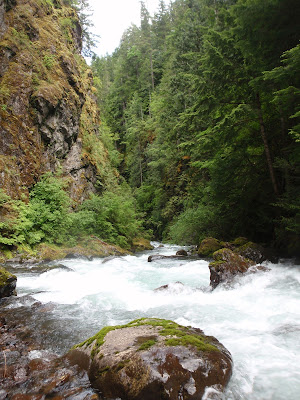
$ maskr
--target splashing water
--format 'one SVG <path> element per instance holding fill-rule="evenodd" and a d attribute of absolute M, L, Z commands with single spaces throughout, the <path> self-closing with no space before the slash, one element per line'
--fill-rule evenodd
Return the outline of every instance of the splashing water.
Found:
<path fill-rule="evenodd" d="M 171 319 L 180 324 L 201 328 L 208 335 L 213 335 L 231 352 L 234 362 L 234 373 L 225 394 L 225 400 L 295 400 L 299 398 L 300 388 L 300 373 L 299 369 L 300 351 L 300 267 L 288 263 L 268 264 L 271 272 L 260 272 L 239 277 L 230 287 L 220 286 L 212 292 L 209 288 L 209 275 L 208 262 L 200 259 L 164 259 L 147 263 L 149 251 L 135 256 L 127 256 L 89 261 L 81 260 L 65 260 L 60 263 L 64 266 L 41 273 L 27 269 L 18 274 L 18 298 L 10 307 L 20 309 L 26 305 L 31 306 L 36 300 L 42 303 L 51 311 L 32 316 L 33 329 L 42 335 L 47 346 L 61 355 L 75 344 L 93 335 L 105 325 L 125 324 L 131 320 L 142 317 L 154 317 Z M 167 245 L 159 248 L 156 242 L 155 254 L 173 255 L 180 247 Z M 163 290 L 153 290 L 165 284 L 169 286 Z"/>

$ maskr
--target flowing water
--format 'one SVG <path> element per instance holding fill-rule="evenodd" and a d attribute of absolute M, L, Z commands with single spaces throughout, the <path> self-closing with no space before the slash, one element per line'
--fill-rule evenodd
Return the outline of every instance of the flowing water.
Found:
<path fill-rule="evenodd" d="M 18 297 L 8 305 L 15 316 L 21 315 L 31 325 L 35 335 L 43 339 L 44 346 L 59 354 L 63 354 L 73 345 L 93 335 L 104 326 L 109 325 L 124 324 L 139 317 L 154 317 L 170 319 L 180 324 L 201 328 L 208 335 L 213 335 L 231 352 L 234 362 L 234 373 L 225 394 L 225 400 L 298 400 L 300 391 L 300 267 L 291 263 L 268 264 L 270 271 L 246 275 L 237 279 L 229 286 L 220 286 L 212 292 L 209 287 L 209 275 L 208 262 L 197 258 L 184 260 L 168 259 L 146 262 L 150 251 L 134 256 L 126 256 L 88 261 L 79 259 L 60 261 L 60 267 L 40 272 L 36 268 L 14 269 L 18 277 Z M 159 248 L 156 242 L 156 248 L 151 254 L 173 255 L 180 247 L 168 245 Z M 44 312 L 34 313 L 32 305 L 37 301 L 44 303 Z M 168 289 L 156 291 L 154 289 L 169 283 Z"/>

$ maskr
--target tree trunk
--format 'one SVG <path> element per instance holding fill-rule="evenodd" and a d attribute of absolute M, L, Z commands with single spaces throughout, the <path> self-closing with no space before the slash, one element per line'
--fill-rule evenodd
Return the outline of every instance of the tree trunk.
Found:
<path fill-rule="evenodd" d="M 152 51 L 153 52 L 152 48 L 151 46 L 150 57 L 150 61 L 151 75 L 151 79 L 152 89 L 153 91 L 155 87 L 154 78 L 153 63 Z"/>
<path fill-rule="evenodd" d="M 279 193 L 275 175 L 272 160 L 270 151 L 266 135 L 265 127 L 261 106 L 260 97 L 258 93 L 257 92 L 256 98 L 257 96 L 258 115 L 260 126 L 260 131 L 262 138 L 264 146 L 267 162 L 271 180 L 273 188 L 275 195 L 278 195 Z"/>
<path fill-rule="evenodd" d="M 142 161 L 142 153 L 141 146 L 140 137 L 138 142 L 139 144 L 139 162 L 140 178 L 140 186 L 142 186 L 143 182 L 143 178 Z"/>

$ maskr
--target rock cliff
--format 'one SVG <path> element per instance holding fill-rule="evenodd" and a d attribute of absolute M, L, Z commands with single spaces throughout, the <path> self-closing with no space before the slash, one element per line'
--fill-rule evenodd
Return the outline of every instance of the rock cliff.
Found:
<path fill-rule="evenodd" d="M 96 99 L 92 73 L 80 53 L 82 45 L 81 28 L 76 11 L 63 0 L 0 0 L 0 185 L 13 199 L 28 195 L 28 191 L 39 179 L 42 174 L 48 171 L 59 173 L 68 182 L 70 195 L 73 200 L 80 202 L 98 187 L 105 186 L 105 178 L 114 176 L 114 172 L 110 166 L 107 152 L 99 136 L 100 119 Z"/>

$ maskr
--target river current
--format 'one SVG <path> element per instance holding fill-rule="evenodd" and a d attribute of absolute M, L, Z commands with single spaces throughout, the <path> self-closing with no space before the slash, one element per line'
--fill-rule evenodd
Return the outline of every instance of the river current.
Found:
<path fill-rule="evenodd" d="M 205 334 L 214 336 L 231 352 L 234 362 L 234 372 L 224 396 L 225 400 L 298 400 L 300 391 L 300 265 L 294 265 L 286 260 L 278 264 L 264 263 L 270 268 L 269 272 L 259 272 L 238 278 L 228 286 L 219 286 L 214 291 L 210 291 L 208 261 L 194 258 L 184 260 L 168 259 L 147 262 L 149 254 L 174 255 L 180 247 L 169 245 L 160 246 L 155 242 L 155 251 L 141 253 L 134 256 L 113 257 L 89 261 L 80 259 L 59 261 L 60 267 L 41 272 L 30 266 L 16 272 L 18 277 L 18 297 L 9 305 L 17 316 L 20 309 L 29 308 L 34 302 L 39 301 L 45 305 L 45 312 L 34 313 L 26 315 L 36 335 L 42 336 L 45 347 L 61 355 L 75 344 L 93 335 L 106 325 L 124 324 L 134 319 L 142 317 L 154 317 L 170 319 L 180 324 L 201 328 Z M 156 291 L 154 289 L 169 283 L 168 289 Z"/>

